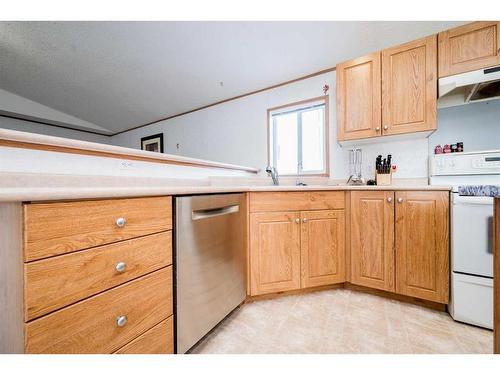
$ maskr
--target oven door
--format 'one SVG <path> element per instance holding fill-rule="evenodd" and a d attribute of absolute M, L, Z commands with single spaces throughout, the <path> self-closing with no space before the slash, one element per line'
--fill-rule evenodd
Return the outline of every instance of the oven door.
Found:
<path fill-rule="evenodd" d="M 457 272 L 486 277 L 493 277 L 493 198 L 487 197 L 459 196 L 458 193 L 453 193 L 451 236 L 451 241 L 452 251 L 451 255 L 453 272 Z"/>

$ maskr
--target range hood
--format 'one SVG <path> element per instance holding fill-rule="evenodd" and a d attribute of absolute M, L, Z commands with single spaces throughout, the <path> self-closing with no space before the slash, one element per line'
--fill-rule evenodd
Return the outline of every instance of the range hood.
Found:
<path fill-rule="evenodd" d="M 474 71 L 446 77 L 439 79 L 438 84 L 438 92 L 439 96 L 438 103 L 438 108 L 442 108 L 489 100 L 500 99 L 500 66 L 493 67 Z"/>

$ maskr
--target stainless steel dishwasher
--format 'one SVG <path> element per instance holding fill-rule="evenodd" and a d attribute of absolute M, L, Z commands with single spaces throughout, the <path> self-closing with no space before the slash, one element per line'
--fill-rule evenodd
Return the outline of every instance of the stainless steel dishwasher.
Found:
<path fill-rule="evenodd" d="M 243 194 L 217 194 L 180 197 L 175 198 L 176 216 L 175 236 L 176 240 L 175 255 L 175 263 L 176 347 L 177 353 L 185 353 L 245 299 L 246 295 L 246 259 L 244 242 L 245 234 L 245 213 L 243 209 L 245 201 Z"/>

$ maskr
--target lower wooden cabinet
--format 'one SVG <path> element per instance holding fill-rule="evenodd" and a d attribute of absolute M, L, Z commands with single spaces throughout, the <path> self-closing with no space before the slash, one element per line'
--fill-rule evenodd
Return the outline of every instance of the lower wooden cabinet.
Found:
<path fill-rule="evenodd" d="M 173 354 L 174 350 L 173 333 L 173 316 L 170 317 L 147 331 L 117 351 L 115 354 Z"/>
<path fill-rule="evenodd" d="M 251 295 L 257 295 L 280 292 L 309 287 L 345 282 L 345 233 L 344 210 L 318 210 L 316 211 L 271 212 L 250 213 L 250 273 Z"/>
<path fill-rule="evenodd" d="M 250 248 L 251 280 L 251 295 L 256 295 L 298 289 L 300 288 L 300 212 L 264 212 L 260 213 L 251 213 L 250 218 Z"/>
<path fill-rule="evenodd" d="M 85 201 L 0 204 L 0 215 L 3 224 L 0 228 L 0 318 L 0 353 L 57 354 L 61 353 L 78 354 L 145 353 L 173 353 L 173 328 L 172 199 L 166 196 L 162 197 L 93 200 Z"/>
<path fill-rule="evenodd" d="M 394 274 L 394 193 L 390 191 L 352 191 L 351 196 L 351 281 L 354 284 L 360 285 L 388 291 L 395 291 Z"/>
<path fill-rule="evenodd" d="M 445 304 L 449 298 L 449 191 L 359 191 L 351 193 L 351 275 L 350 282 L 356 284 Z"/>
<path fill-rule="evenodd" d="M 329 210 L 327 211 L 311 211 L 301 212 L 301 288 L 318 286 L 345 282 L 345 222 L 343 210 Z"/>
<path fill-rule="evenodd" d="M 449 192 L 416 191 L 396 192 L 396 293 L 442 303 L 447 303 L 449 298 Z"/>
<path fill-rule="evenodd" d="M 155 325 L 164 320 L 173 314 L 172 293 L 172 266 L 169 266 L 62 309 L 50 314 L 27 323 L 25 329 L 26 353 L 34 354 L 38 353 L 53 354 L 61 353 L 76 354 L 95 353 L 112 353 Z"/>

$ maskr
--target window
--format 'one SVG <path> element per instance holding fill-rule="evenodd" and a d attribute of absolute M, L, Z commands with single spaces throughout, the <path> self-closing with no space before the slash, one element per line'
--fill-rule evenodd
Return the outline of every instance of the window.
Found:
<path fill-rule="evenodd" d="M 298 174 L 309 175 L 328 174 L 327 159 L 327 127 L 327 109 L 328 97 L 322 97 L 267 110 L 268 112 L 269 164 L 275 167 L 280 175 L 294 175 Z"/>

